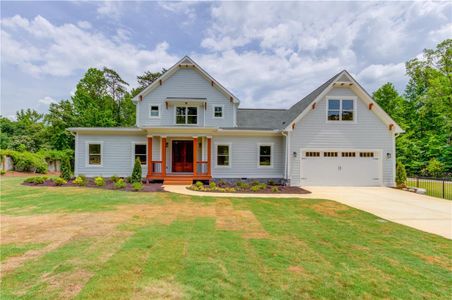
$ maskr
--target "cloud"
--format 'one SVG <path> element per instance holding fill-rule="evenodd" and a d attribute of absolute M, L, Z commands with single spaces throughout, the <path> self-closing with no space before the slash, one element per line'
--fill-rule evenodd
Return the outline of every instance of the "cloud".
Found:
<path fill-rule="evenodd" d="M 150 50 L 140 48 L 129 41 L 129 31 L 118 29 L 116 36 L 111 37 L 90 29 L 81 28 L 71 24 L 55 25 L 43 17 L 39 16 L 29 20 L 20 16 L 15 17 L 2 19 L 2 58 L 4 63 L 16 65 L 24 72 L 37 76 L 43 76 L 47 75 L 61 77 L 69 76 L 92 67 L 100 67 L 105 66 L 115 69 L 131 83 L 135 81 L 137 75 L 147 70 L 159 70 L 176 62 L 179 58 L 168 53 L 169 44 L 163 40 Z M 39 47 L 33 46 L 39 44 Z"/>
<path fill-rule="evenodd" d="M 197 16 L 196 12 L 196 8 L 199 4 L 199 2 L 191 1 L 159 1 L 158 4 L 163 9 L 176 14 L 184 15 L 187 19 L 181 21 L 183 25 L 188 25 L 194 22 Z"/>
<path fill-rule="evenodd" d="M 101 2 L 100 3 L 97 9 L 97 13 L 102 17 L 111 18 L 116 20 L 119 19 L 122 13 L 122 9 L 123 3 L 119 1 L 110 1 L 106 0 Z"/>
<path fill-rule="evenodd" d="M 405 63 L 399 63 L 397 64 L 386 64 L 388 65 L 376 64 L 370 65 L 359 72 L 357 76 L 358 81 L 369 84 L 376 82 L 383 84 L 387 82 L 398 82 L 405 74 Z"/>
<path fill-rule="evenodd" d="M 48 106 L 49 105 L 53 103 L 57 103 L 58 102 L 49 96 L 47 96 L 43 98 L 38 100 L 39 104 L 40 103 Z"/>
<path fill-rule="evenodd" d="M 92 27 L 91 23 L 87 21 L 80 21 L 78 22 L 77 23 L 77 24 L 80 28 L 85 29 L 91 29 Z"/>

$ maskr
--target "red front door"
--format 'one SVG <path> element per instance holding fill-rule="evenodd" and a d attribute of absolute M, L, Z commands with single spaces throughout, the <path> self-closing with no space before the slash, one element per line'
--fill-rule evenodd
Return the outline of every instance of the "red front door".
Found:
<path fill-rule="evenodd" d="M 172 141 L 172 172 L 193 172 L 193 141 L 187 141 Z"/>

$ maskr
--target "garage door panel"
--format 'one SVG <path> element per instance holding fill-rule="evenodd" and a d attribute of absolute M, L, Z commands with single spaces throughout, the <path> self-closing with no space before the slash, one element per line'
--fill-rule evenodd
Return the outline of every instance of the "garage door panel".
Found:
<path fill-rule="evenodd" d="M 347 152 L 326 149 L 328 150 L 313 150 L 305 151 L 301 150 L 302 155 L 301 162 L 301 181 L 302 185 L 341 186 L 377 186 L 381 185 L 381 159 L 378 154 L 378 151 L 368 151 L 364 152 L 359 150 L 347 150 Z"/>

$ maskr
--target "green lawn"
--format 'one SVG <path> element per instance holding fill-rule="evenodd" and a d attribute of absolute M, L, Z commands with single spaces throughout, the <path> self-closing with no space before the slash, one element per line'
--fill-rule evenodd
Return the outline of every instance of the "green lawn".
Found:
<path fill-rule="evenodd" d="M 440 181 L 428 180 L 424 180 L 420 179 L 417 183 L 415 178 L 408 178 L 407 181 L 407 186 L 412 187 L 417 187 L 426 189 L 428 195 L 435 197 L 443 198 L 443 183 Z M 450 182 L 445 182 L 444 191 L 444 198 L 450 200 L 452 200 L 452 182 L 448 181 Z"/>
<path fill-rule="evenodd" d="M 249 199 L 182 196 L 168 193 L 136 193 L 80 188 L 25 187 L 20 184 L 21 178 L 1 178 L 1 185 L 1 240 L 2 262 L 1 299 L 154 299 L 218 299 L 307 299 L 318 298 L 351 299 L 390 298 L 417 299 L 449 299 L 452 292 L 452 242 L 443 238 L 383 220 L 373 215 L 327 200 L 268 199 L 258 198 Z"/>

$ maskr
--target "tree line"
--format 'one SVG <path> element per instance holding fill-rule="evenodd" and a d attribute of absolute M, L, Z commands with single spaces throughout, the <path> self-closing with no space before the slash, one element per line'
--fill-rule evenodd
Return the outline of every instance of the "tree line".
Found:
<path fill-rule="evenodd" d="M 398 137 L 396 146 L 398 161 L 405 166 L 409 175 L 420 174 L 440 176 L 452 171 L 452 39 L 447 39 L 439 44 L 433 49 L 424 50 L 422 57 L 409 60 L 406 64 L 406 74 L 410 78 L 403 93 L 399 94 L 392 83 L 388 82 L 374 92 L 373 96 L 376 102 L 406 131 Z M 135 105 L 130 100 L 167 70 L 156 72 L 148 71 L 137 77 L 138 88 L 129 89 L 129 84 L 114 70 L 105 67 L 102 69 L 90 68 L 76 86 L 75 94 L 69 99 L 50 104 L 48 113 L 41 114 L 31 109 L 21 110 L 16 113 L 16 121 L 12 121 L 4 117 L 0 118 L 0 149 L 36 152 L 42 149 L 53 149 L 57 150 L 74 149 L 74 138 L 66 129 L 70 127 L 127 127 L 135 125 Z"/>

